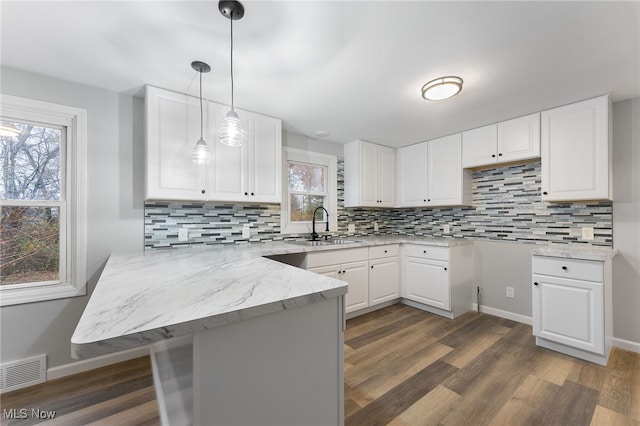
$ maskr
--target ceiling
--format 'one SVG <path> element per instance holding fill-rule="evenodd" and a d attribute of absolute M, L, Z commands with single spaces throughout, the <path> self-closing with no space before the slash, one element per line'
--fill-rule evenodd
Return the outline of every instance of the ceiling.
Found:
<path fill-rule="evenodd" d="M 472 2 L 396 1 L 244 1 L 245 18 L 234 23 L 235 106 L 283 119 L 285 130 L 313 137 L 318 129 L 331 132 L 327 140 L 343 143 L 358 139 L 399 147 L 607 93 L 616 101 L 640 96 L 640 2 L 526 2 L 476 1 Z M 197 95 L 197 74 L 189 65 L 194 59 L 208 62 L 214 70 L 203 78 L 203 96 L 217 102 L 230 103 L 229 46 L 229 21 L 218 12 L 217 1 L 196 2 L 186 1 L 47 1 L 1 1 L 1 65 L 142 97 L 145 84 Z M 447 74 L 464 78 L 463 92 L 441 103 L 422 100 L 419 89 L 425 82 Z"/>

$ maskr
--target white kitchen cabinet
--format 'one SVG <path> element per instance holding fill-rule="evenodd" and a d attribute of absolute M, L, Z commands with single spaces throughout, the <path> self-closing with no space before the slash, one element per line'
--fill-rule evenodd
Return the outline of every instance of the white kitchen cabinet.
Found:
<path fill-rule="evenodd" d="M 192 163 L 191 152 L 200 136 L 200 104 L 197 98 L 153 87 L 146 86 L 146 199 L 281 203 L 282 164 L 281 146 L 282 132 L 281 120 L 242 110 L 236 110 L 246 130 L 246 143 L 241 147 L 228 147 L 218 142 L 218 128 L 230 107 L 212 102 L 203 102 L 203 134 L 211 153 L 212 159 L 210 165 L 196 165 Z"/>
<path fill-rule="evenodd" d="M 348 292 L 346 296 L 345 307 L 345 312 L 348 313 L 365 308 L 369 306 L 369 291 L 368 248 L 360 248 L 336 250 L 312 252 L 308 253 L 305 259 L 305 269 L 347 282 L 348 284 Z"/>
<path fill-rule="evenodd" d="M 240 110 L 236 110 L 242 123 L 246 126 L 247 137 L 246 143 L 239 147 L 229 147 L 218 142 L 219 127 L 230 107 L 209 102 L 209 120 L 212 124 L 213 129 L 210 147 L 212 154 L 212 163 L 208 170 L 208 182 L 210 190 L 209 198 L 214 200 L 227 201 L 281 203 L 281 155 L 281 120 Z"/>
<path fill-rule="evenodd" d="M 472 173 L 462 168 L 461 161 L 461 134 L 456 134 L 445 137 L 398 149 L 397 154 L 398 162 L 398 206 L 405 207 L 431 207 L 461 205 L 467 205 L 472 203 L 471 185 Z"/>
<path fill-rule="evenodd" d="M 532 260 L 533 333 L 538 345 L 594 362 L 605 365 L 611 347 L 612 335 L 611 294 L 611 274 L 610 261 L 587 260 L 533 255 Z"/>
<path fill-rule="evenodd" d="M 462 164 L 464 168 L 480 167 L 526 160 L 540 157 L 540 112 L 467 131 L 462 133 Z"/>
<path fill-rule="evenodd" d="M 543 201 L 612 200 L 611 135 L 611 107 L 608 95 L 541 112 L 541 184 Z"/>
<path fill-rule="evenodd" d="M 448 268 L 448 262 L 439 262 L 417 258 L 407 257 L 405 260 L 404 276 L 406 285 L 406 290 L 405 297 L 409 299 L 429 305 L 446 311 L 450 311 L 449 279 Z"/>
<path fill-rule="evenodd" d="M 205 166 L 197 166 L 192 163 L 191 151 L 200 137 L 200 108 L 199 99 L 185 95 L 149 86 L 145 86 L 146 152 L 146 199 L 175 200 L 205 200 L 207 196 L 206 173 Z M 208 105 L 204 104 L 205 112 L 203 119 L 207 120 L 206 109 Z M 206 133 L 207 125 L 206 121 L 204 127 Z"/>
<path fill-rule="evenodd" d="M 454 318 L 471 310 L 472 305 L 473 271 L 473 257 L 472 246 L 468 244 L 458 245 L 447 247 L 412 244 L 405 244 L 404 249 L 404 258 L 402 284 L 404 303 L 450 318 Z"/>
<path fill-rule="evenodd" d="M 369 248 L 369 306 L 373 306 L 378 304 L 400 298 L 399 265 L 399 245 L 385 245 L 383 246 L 374 246 Z"/>
<path fill-rule="evenodd" d="M 395 179 L 395 149 L 360 140 L 345 144 L 344 151 L 345 207 L 357 207 L 361 206 L 376 207 L 394 207 Z"/>

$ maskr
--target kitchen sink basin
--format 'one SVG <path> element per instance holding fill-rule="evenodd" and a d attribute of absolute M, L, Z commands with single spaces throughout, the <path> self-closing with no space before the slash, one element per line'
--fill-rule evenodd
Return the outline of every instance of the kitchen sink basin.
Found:
<path fill-rule="evenodd" d="M 328 240 L 319 240 L 313 241 L 309 240 L 299 241 L 286 241 L 287 243 L 292 244 L 307 246 L 325 246 L 355 243 L 359 242 L 354 240 L 336 239 L 330 239 Z"/>

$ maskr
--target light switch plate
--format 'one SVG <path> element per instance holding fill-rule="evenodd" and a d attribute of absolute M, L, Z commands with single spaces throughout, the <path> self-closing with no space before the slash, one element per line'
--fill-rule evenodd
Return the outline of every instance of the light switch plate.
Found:
<path fill-rule="evenodd" d="M 355 224 L 348 224 L 348 233 L 350 234 L 354 234 L 355 232 Z"/>
<path fill-rule="evenodd" d="M 379 226 L 378 222 L 374 222 L 374 230 L 375 232 L 379 231 Z"/>
<path fill-rule="evenodd" d="M 443 225 L 443 233 L 448 234 L 450 231 L 450 226 L 448 224 L 444 224 L 446 225 Z"/>
<path fill-rule="evenodd" d="M 178 240 L 181 241 L 187 241 L 189 236 L 189 230 L 185 228 L 179 228 L 178 231 Z"/>
<path fill-rule="evenodd" d="M 250 236 L 251 230 L 250 225 L 243 225 L 242 233 L 242 237 L 245 238 L 250 238 Z"/>
<path fill-rule="evenodd" d="M 592 227 L 583 227 L 582 230 L 582 239 L 585 240 L 594 240 L 594 228 Z"/>

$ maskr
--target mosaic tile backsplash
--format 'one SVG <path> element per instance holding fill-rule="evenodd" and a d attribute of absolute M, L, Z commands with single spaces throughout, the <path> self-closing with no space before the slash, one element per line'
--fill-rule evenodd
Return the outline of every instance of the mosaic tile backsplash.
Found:
<path fill-rule="evenodd" d="M 539 162 L 475 171 L 473 175 L 473 205 L 468 207 L 444 208 L 402 208 L 392 209 L 370 208 L 344 208 L 343 158 L 338 160 L 338 232 L 334 236 L 347 236 L 347 225 L 354 224 L 356 228 L 355 236 L 391 234 L 533 242 L 582 243 L 603 246 L 612 246 L 612 202 L 565 203 L 543 203 L 540 196 L 541 175 Z M 307 234 L 280 234 L 280 204 L 169 202 L 145 202 L 145 248 L 149 249 L 209 244 L 232 244 L 245 242 L 272 241 L 307 238 Z M 594 227 L 594 241 L 582 240 L 581 227 Z M 178 242 L 178 230 L 181 226 L 189 228 L 189 241 Z M 242 229 L 245 224 L 251 225 L 251 238 L 242 238 Z M 450 226 L 448 235 L 443 232 L 444 225 Z M 379 231 L 374 232 L 374 222 L 378 223 Z"/>

